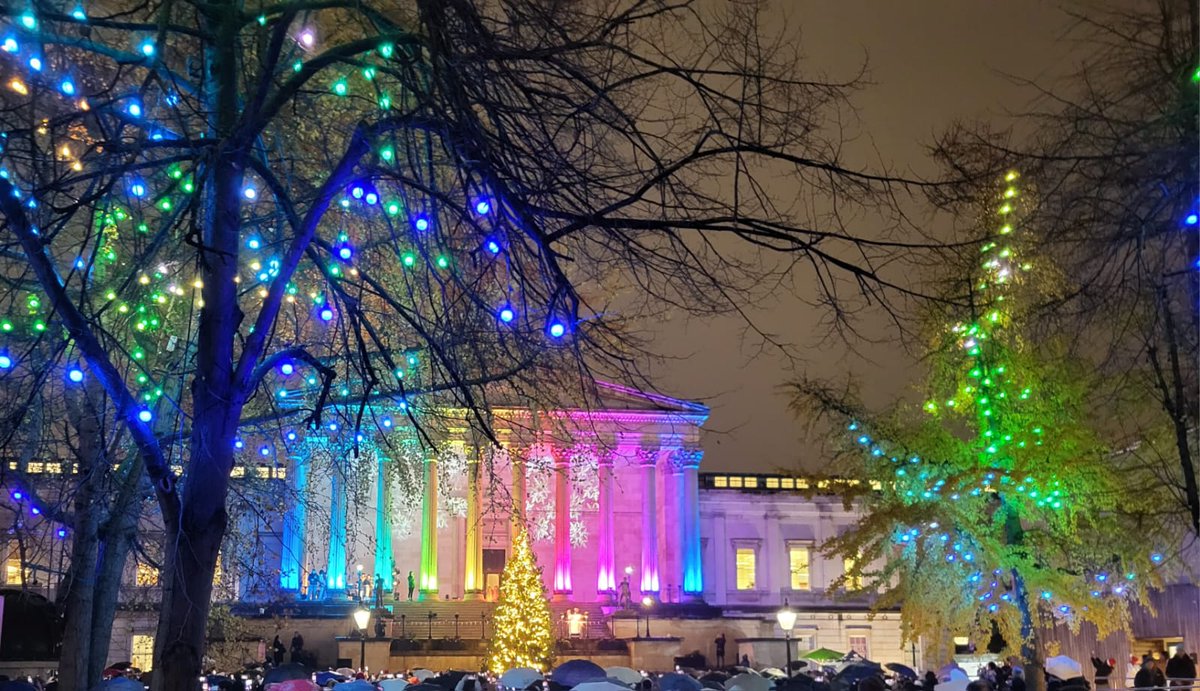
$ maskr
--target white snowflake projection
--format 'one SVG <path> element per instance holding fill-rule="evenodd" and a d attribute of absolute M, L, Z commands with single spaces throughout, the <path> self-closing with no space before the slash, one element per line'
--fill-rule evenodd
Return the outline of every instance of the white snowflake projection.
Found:
<path fill-rule="evenodd" d="M 453 446 L 442 449 L 437 455 L 438 469 L 438 525 L 439 529 L 448 527 L 450 520 L 457 518 L 465 518 L 467 510 L 467 503 L 464 493 L 463 481 L 467 470 L 467 459 L 461 447 Z"/>
<path fill-rule="evenodd" d="M 583 518 L 583 514 L 598 511 L 599 481 L 599 461 L 596 449 L 590 446 L 578 446 L 573 449 L 570 459 L 570 481 L 571 491 L 570 514 L 570 545 L 579 548 L 587 546 L 589 537 L 588 524 Z"/>
<path fill-rule="evenodd" d="M 390 495 L 393 535 L 401 539 L 411 536 L 419 526 L 417 522 L 421 514 L 424 488 L 424 455 L 419 443 L 415 440 L 404 440 L 393 445 L 395 457 L 388 465 L 389 476 L 393 490 Z"/>
<path fill-rule="evenodd" d="M 553 459 L 547 455 L 533 454 L 526 461 L 526 524 L 530 539 L 534 542 L 545 542 L 553 539 L 554 535 L 555 498 L 553 490 Z"/>

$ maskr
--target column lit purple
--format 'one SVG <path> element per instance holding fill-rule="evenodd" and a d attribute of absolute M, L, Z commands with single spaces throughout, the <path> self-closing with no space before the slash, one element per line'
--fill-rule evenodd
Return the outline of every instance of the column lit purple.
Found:
<path fill-rule="evenodd" d="M 572 591 L 571 570 L 570 521 L 570 461 L 569 456 L 564 449 L 553 449 L 555 481 L 555 551 L 554 594 L 561 596 L 569 595 Z"/>
<path fill-rule="evenodd" d="M 614 546 L 613 505 L 613 460 L 610 454 L 602 453 L 598 462 L 598 496 L 599 522 L 597 556 L 597 591 L 614 597 L 616 589 L 616 576 Z"/>
<path fill-rule="evenodd" d="M 642 467 L 642 541 L 640 590 L 642 594 L 657 596 L 660 591 L 658 561 L 657 519 L 657 508 L 656 476 L 658 456 L 657 450 L 652 451 L 642 450 L 640 459 Z"/>

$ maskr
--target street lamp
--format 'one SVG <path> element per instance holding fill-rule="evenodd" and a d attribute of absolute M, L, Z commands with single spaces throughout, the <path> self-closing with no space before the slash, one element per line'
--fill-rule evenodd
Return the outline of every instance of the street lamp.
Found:
<path fill-rule="evenodd" d="M 360 669 L 365 670 L 365 648 L 366 634 L 369 623 L 371 612 L 363 607 L 354 611 L 353 616 L 355 623 L 359 630 L 360 636 Z"/>
<path fill-rule="evenodd" d="M 783 607 L 783 608 L 776 612 L 776 616 L 777 622 L 785 634 L 786 654 L 786 666 L 785 671 L 788 678 L 792 677 L 792 668 L 791 633 L 795 625 L 797 617 L 797 613 L 789 607 L 786 598 Z"/>
<path fill-rule="evenodd" d="M 644 596 L 642 600 L 642 604 L 646 612 L 646 635 L 647 639 L 651 638 L 650 627 L 650 622 L 651 608 L 653 604 L 653 599 L 649 596 Z"/>

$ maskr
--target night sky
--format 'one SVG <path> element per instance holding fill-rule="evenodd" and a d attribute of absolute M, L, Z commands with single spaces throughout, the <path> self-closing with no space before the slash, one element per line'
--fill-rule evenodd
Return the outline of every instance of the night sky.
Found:
<path fill-rule="evenodd" d="M 879 166 L 879 156 L 896 171 L 928 176 L 935 174 L 924 150 L 937 132 L 956 119 L 994 119 L 1000 122 L 1029 104 L 1035 94 L 1006 75 L 1047 83 L 1070 68 L 1070 44 L 1061 38 L 1070 21 L 1056 3 L 1027 0 L 838 0 L 781 0 L 773 9 L 788 16 L 790 27 L 813 66 L 835 78 L 848 78 L 867 59 L 871 85 L 854 95 L 853 104 L 858 110 L 858 138 L 853 145 L 864 166 Z M 779 471 L 818 467 L 820 451 L 799 441 L 801 427 L 787 410 L 787 399 L 776 388 L 790 377 L 793 364 L 776 351 L 761 351 L 742 339 L 742 323 L 732 316 L 702 321 L 680 319 L 656 328 L 655 349 L 673 357 L 651 371 L 664 393 L 704 402 L 712 408 L 705 444 L 704 470 Z M 840 380 L 853 373 L 870 405 L 883 405 L 912 390 L 911 358 L 892 345 L 861 345 L 859 355 L 850 354 L 842 343 L 830 341 L 818 323 L 820 314 L 802 301 L 803 291 L 811 291 L 810 275 L 796 277 L 797 296 L 783 295 L 773 302 L 756 305 L 754 315 L 760 325 L 798 348 L 805 360 L 795 364 L 796 370 Z M 881 318 L 867 316 L 861 324 L 868 334 L 887 337 Z"/>

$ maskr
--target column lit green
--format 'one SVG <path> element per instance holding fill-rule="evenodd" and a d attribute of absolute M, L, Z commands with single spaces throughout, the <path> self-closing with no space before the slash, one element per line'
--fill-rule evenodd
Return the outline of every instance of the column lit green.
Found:
<path fill-rule="evenodd" d="M 438 504 L 438 466 L 436 458 L 427 458 L 424 465 L 425 475 L 423 502 L 423 513 L 419 588 L 422 594 L 430 594 L 436 597 L 438 589 L 437 526 Z"/>

